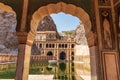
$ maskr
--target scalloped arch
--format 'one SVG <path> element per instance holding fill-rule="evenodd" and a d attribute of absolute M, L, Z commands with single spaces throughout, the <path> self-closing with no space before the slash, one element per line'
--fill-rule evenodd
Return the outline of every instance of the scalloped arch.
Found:
<path fill-rule="evenodd" d="M 63 2 L 59 2 L 56 4 L 49 4 L 45 6 L 40 7 L 38 10 L 33 13 L 31 23 L 30 22 L 31 29 L 29 33 L 28 32 L 27 43 L 31 43 L 31 46 L 35 38 L 37 28 L 40 20 L 42 20 L 44 17 L 49 15 L 55 13 L 63 12 L 67 14 L 70 14 L 77 17 L 81 20 L 84 25 L 85 33 L 88 43 L 88 44 L 90 47 L 92 43 L 93 46 L 94 42 L 94 39 L 92 41 L 91 40 L 91 36 L 93 36 L 93 39 L 94 37 L 94 35 L 91 31 L 91 23 L 88 13 L 87 15 L 87 11 L 86 13 L 82 8 L 75 6 L 72 4 L 67 4 Z"/>
<path fill-rule="evenodd" d="M 86 34 L 90 32 L 91 30 L 91 23 L 88 13 L 87 15 L 87 11 L 86 13 L 82 8 L 75 6 L 72 4 L 67 4 L 63 2 L 59 2 L 56 4 L 49 4 L 46 6 L 41 7 L 35 12 L 34 13 L 32 17 L 31 24 L 31 31 L 35 33 L 35 32 L 37 29 L 39 21 L 43 19 L 45 16 L 55 13 L 63 12 L 67 14 L 70 14 L 77 17 L 81 20 L 84 25 L 85 31 Z"/>
<path fill-rule="evenodd" d="M 5 11 L 9 13 L 10 12 L 15 13 L 13 14 L 17 14 L 15 12 L 10 6 L 6 5 L 5 4 L 0 2 L 0 11 Z"/>

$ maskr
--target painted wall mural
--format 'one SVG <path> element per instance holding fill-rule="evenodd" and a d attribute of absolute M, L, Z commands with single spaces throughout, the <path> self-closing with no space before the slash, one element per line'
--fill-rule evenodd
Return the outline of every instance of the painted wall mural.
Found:
<path fill-rule="evenodd" d="M 115 13 L 116 17 L 115 20 L 116 18 L 116 25 L 118 38 L 118 45 L 119 43 L 118 48 L 120 53 L 120 4 L 118 4 L 115 8 L 115 12 L 116 14 Z"/>
<path fill-rule="evenodd" d="M 112 12 L 111 14 L 111 9 L 101 9 L 99 10 L 100 12 L 100 21 L 101 29 L 102 41 L 103 49 L 107 49 L 111 50 L 109 49 L 114 49 L 115 44 L 113 44 L 115 40 L 114 35 L 113 23 L 111 22 L 113 22 L 112 19 L 112 14 L 111 16 Z M 112 32 L 112 33 L 111 34 L 111 32 Z"/>
<path fill-rule="evenodd" d="M 107 6 L 111 5 L 111 4 L 110 0 L 99 0 L 98 3 L 100 5 Z"/>

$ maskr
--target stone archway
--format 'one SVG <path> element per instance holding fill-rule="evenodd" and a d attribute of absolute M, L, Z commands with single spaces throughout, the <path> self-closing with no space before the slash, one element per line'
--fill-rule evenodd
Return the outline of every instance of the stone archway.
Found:
<path fill-rule="evenodd" d="M 15 11 L 9 6 L 6 5 L 0 2 L 0 11 L 5 11 L 9 13 L 12 13 L 16 15 Z"/>
<path fill-rule="evenodd" d="M 59 60 L 66 60 L 66 56 L 65 52 L 62 51 L 59 55 Z"/>
<path fill-rule="evenodd" d="M 53 56 L 53 54 L 50 50 L 47 54 L 47 56 Z"/>
<path fill-rule="evenodd" d="M 87 12 L 85 12 L 82 8 L 75 6 L 72 4 L 67 4 L 63 2 L 59 2 L 56 4 L 51 4 L 41 7 L 36 11 L 33 13 L 32 19 L 30 25 L 31 28 L 29 34 L 28 32 L 27 42 L 29 43 L 33 43 L 35 36 L 38 25 L 40 20 L 42 20 L 44 17 L 54 13 L 56 13 L 56 14 L 60 12 L 63 12 L 67 14 L 71 14 L 71 15 L 75 16 L 81 20 L 84 25 L 86 38 L 87 38 L 88 44 L 89 46 L 93 46 L 95 41 L 95 34 L 91 31 L 91 27 L 92 27 L 90 18 Z"/>
<path fill-rule="evenodd" d="M 55 13 L 63 12 L 67 14 L 70 14 L 77 17 L 81 20 L 85 27 L 85 31 L 87 35 L 91 30 L 91 22 L 89 16 L 82 8 L 78 7 L 75 6 L 71 4 L 67 4 L 63 2 L 60 2 L 56 4 L 50 4 L 46 6 L 41 7 L 35 12 L 34 13 L 32 17 L 31 24 L 31 30 L 34 34 L 36 32 L 39 21 L 43 19 L 45 16 Z"/>
<path fill-rule="evenodd" d="M 75 6 L 71 4 L 67 4 L 63 2 L 60 2 L 56 4 L 50 4 L 46 6 L 41 7 L 35 12 L 34 13 L 32 17 L 31 24 L 31 29 L 29 33 L 28 34 L 27 38 L 25 54 L 24 59 L 25 57 L 24 63 L 28 63 L 25 65 L 24 64 L 25 69 L 24 67 L 22 79 L 25 80 L 29 79 L 28 78 L 28 74 L 29 70 L 28 70 L 29 68 L 30 54 L 27 53 L 30 53 L 31 49 L 31 44 L 33 43 L 35 36 L 38 25 L 40 20 L 42 20 L 44 17 L 53 13 L 58 13 L 62 11 L 63 12 L 67 14 L 67 13 L 77 17 L 81 20 L 84 25 L 86 38 L 87 38 L 88 44 L 89 46 L 93 46 L 94 44 L 94 35 L 91 31 L 91 22 L 89 16 L 82 8 L 78 7 Z M 92 75 L 95 76 L 97 75 Z"/>
<path fill-rule="evenodd" d="M 18 39 L 16 33 L 17 21 L 17 17 L 16 13 L 12 8 L 11 6 L 5 5 L 5 4 L 0 2 L 0 53 L 7 54 L 5 53 L 10 54 L 12 53 L 13 54 L 13 53 L 16 54 L 18 53 Z M 16 60 L 16 56 L 15 56 L 14 55 L 10 57 L 15 57 L 14 59 L 13 58 L 10 60 L 15 61 L 16 61 Z"/>

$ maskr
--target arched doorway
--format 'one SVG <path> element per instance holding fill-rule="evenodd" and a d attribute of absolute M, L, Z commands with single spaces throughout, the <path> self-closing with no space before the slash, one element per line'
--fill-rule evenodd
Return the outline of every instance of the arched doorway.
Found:
<path fill-rule="evenodd" d="M 50 50 L 47 54 L 47 56 L 53 56 L 53 54 Z"/>
<path fill-rule="evenodd" d="M 66 56 L 65 52 L 62 51 L 59 56 L 59 60 L 66 60 Z"/>
<path fill-rule="evenodd" d="M 50 4 L 46 6 L 41 7 L 35 12 L 34 13 L 32 17 L 31 24 L 31 29 L 27 37 L 27 45 L 32 44 L 34 40 L 36 31 L 40 20 L 42 20 L 44 17 L 53 13 L 58 13 L 62 11 L 62 12 L 67 13 L 73 15 L 77 17 L 81 20 L 84 25 L 85 31 L 85 35 L 87 39 L 87 41 L 90 41 L 88 40 L 92 38 L 90 37 L 93 37 L 92 41 L 88 42 L 89 45 L 89 46 L 94 45 L 94 38 L 95 40 L 94 35 L 94 33 L 92 33 L 91 28 L 91 22 L 89 16 L 82 8 L 78 7 L 75 6 L 71 4 L 67 4 L 63 2 L 60 2 L 56 4 Z M 25 54 L 25 58 L 24 62 L 26 62 L 23 64 L 28 63 L 28 64 L 23 67 L 28 67 L 23 70 L 23 74 L 22 78 L 25 80 L 29 79 L 28 78 L 28 74 L 29 64 L 28 66 L 29 62 L 29 58 L 27 57 L 30 57 L 26 55 L 28 54 Z M 27 49 L 26 53 L 31 53 L 30 52 L 31 48 L 31 46 L 26 46 L 26 51 Z M 96 68 L 91 68 L 94 69 L 96 72 Z M 93 74 L 94 76 L 94 73 L 90 73 Z M 95 62 L 94 64 L 96 64 Z M 95 65 L 94 67 L 96 67 Z M 81 14 L 83 15 L 80 15 Z M 95 56 L 94 57 L 95 59 Z"/>

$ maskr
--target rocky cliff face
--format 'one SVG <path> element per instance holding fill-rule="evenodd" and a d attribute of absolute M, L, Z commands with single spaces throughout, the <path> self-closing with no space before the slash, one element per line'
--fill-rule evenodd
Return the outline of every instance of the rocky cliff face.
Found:
<path fill-rule="evenodd" d="M 89 55 L 89 49 L 87 41 L 85 34 L 84 24 L 83 26 L 82 22 L 77 28 L 75 32 L 76 32 L 75 35 L 76 40 L 76 44 L 75 49 L 76 49 L 75 54 L 75 58 L 76 56 L 75 61 L 83 61 L 85 63 L 89 63 L 89 59 L 88 61 L 89 57 L 90 53 Z M 87 59 L 83 56 L 87 56 L 88 58 Z M 82 58 L 81 59 L 81 57 L 82 57 Z"/>
<path fill-rule="evenodd" d="M 85 32 L 84 25 L 82 24 L 79 26 L 78 26 L 75 32 L 76 34 L 76 43 L 79 45 L 88 45 L 89 47 L 97 45 L 96 44 L 96 37 L 97 37 L 95 33 L 91 32 L 90 32 L 87 34 L 85 34 Z"/>
<path fill-rule="evenodd" d="M 40 52 L 38 48 L 34 42 L 31 49 L 31 54 L 34 55 L 40 55 Z"/>
<path fill-rule="evenodd" d="M 50 17 L 52 16 L 47 16 L 43 18 L 44 19 L 40 21 L 37 31 L 56 31 L 57 35 L 57 39 L 59 36 L 59 34 L 58 34 L 56 26 L 52 18 Z"/>
<path fill-rule="evenodd" d="M 75 36 L 77 45 L 87 45 L 87 41 L 85 36 L 85 32 L 84 25 L 81 23 L 77 28 L 75 31 Z"/>
<path fill-rule="evenodd" d="M 44 19 L 40 21 L 39 24 L 37 31 L 57 31 L 56 26 L 53 20 L 50 16 L 47 16 L 43 18 Z"/>
<path fill-rule="evenodd" d="M 16 30 L 15 30 L 17 22 L 16 19 L 16 15 L 12 13 L 8 13 L 4 11 L 1 11 L 0 14 L 0 53 L 18 53 L 18 42 L 16 34 Z"/>
<path fill-rule="evenodd" d="M 16 29 L 15 31 L 17 22 L 16 17 L 16 15 L 12 13 L 8 13 L 3 11 L 4 12 L 0 12 L 0 53 L 13 53 L 11 54 L 16 53 L 14 54 L 18 53 L 18 42 L 16 34 Z M 38 31 L 55 31 L 57 32 L 56 26 L 53 21 L 51 17 L 50 16 L 46 16 L 43 20 L 41 20 L 38 27 Z M 40 52 L 34 42 L 32 48 L 31 53 L 34 54 L 40 54 Z"/>

